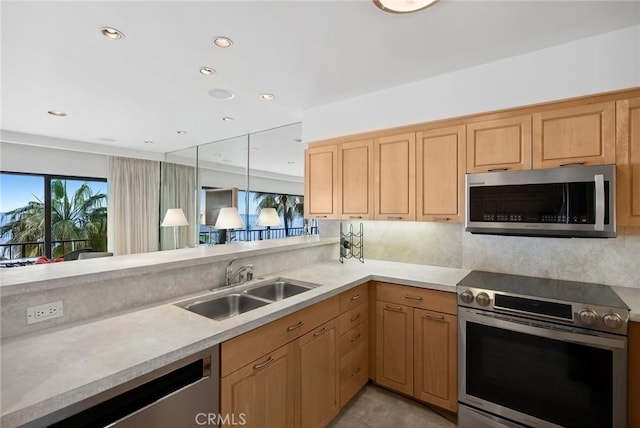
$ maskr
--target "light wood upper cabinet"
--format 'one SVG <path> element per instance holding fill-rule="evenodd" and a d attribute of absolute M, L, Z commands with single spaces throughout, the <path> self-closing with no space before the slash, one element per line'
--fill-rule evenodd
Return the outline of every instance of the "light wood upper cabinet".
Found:
<path fill-rule="evenodd" d="M 378 301 L 376 305 L 376 382 L 380 384 L 409 395 L 413 395 L 413 308 L 407 306 Z"/>
<path fill-rule="evenodd" d="M 298 367 L 300 371 L 299 378 L 299 395 L 300 405 L 295 407 L 300 411 L 296 419 L 300 420 L 300 427 L 324 427 L 338 414 L 340 406 L 339 393 L 339 363 L 337 345 L 336 320 L 334 319 L 297 340 L 297 354 L 299 361 Z"/>
<path fill-rule="evenodd" d="M 457 412 L 457 324 L 457 316 L 438 312 L 414 309 L 415 352 L 414 357 L 414 396 L 421 400 L 449 410 L 453 412 Z"/>
<path fill-rule="evenodd" d="M 338 158 L 339 170 L 338 174 L 339 218 L 344 219 L 373 219 L 374 198 L 373 187 L 373 139 L 360 141 L 341 143 L 338 148 Z"/>
<path fill-rule="evenodd" d="M 617 225 L 634 226 L 640 226 L 640 97 L 617 101 L 616 110 L 616 156 L 617 172 L 616 176 L 617 184 Z"/>
<path fill-rule="evenodd" d="M 374 202 L 375 206 L 374 218 L 381 220 L 416 220 L 415 201 L 416 178 L 415 169 L 415 133 L 408 133 L 399 135 L 378 138 L 374 140 L 374 172 L 375 184 Z"/>
<path fill-rule="evenodd" d="M 247 427 L 263 427 L 267 426 L 294 427 L 294 365 L 290 345 L 286 345 L 250 363 L 244 367 L 221 379 L 221 415 L 234 415 L 236 425 L 241 422 L 239 418 L 243 416 L 247 424 L 241 424 Z"/>
<path fill-rule="evenodd" d="M 328 146 L 312 147 L 308 148 L 305 153 L 305 202 L 304 207 L 305 213 L 305 218 L 337 218 L 338 208 L 338 145 L 326 145 Z"/>
<path fill-rule="evenodd" d="M 418 132 L 416 145 L 417 193 L 416 205 L 417 209 L 417 220 L 462 222 L 464 218 L 464 190 L 466 130 L 464 125 Z"/>
<path fill-rule="evenodd" d="M 466 172 L 471 173 L 486 172 L 494 170 L 514 170 L 531 169 L 531 115 L 527 115 L 502 119 L 490 120 L 468 124 L 466 131 L 467 142 L 466 147 L 467 165 Z"/>
<path fill-rule="evenodd" d="M 611 101 L 536 113 L 533 114 L 533 169 L 554 168 L 570 164 L 583 165 L 590 165 L 611 164 L 615 163 L 615 103 Z"/>

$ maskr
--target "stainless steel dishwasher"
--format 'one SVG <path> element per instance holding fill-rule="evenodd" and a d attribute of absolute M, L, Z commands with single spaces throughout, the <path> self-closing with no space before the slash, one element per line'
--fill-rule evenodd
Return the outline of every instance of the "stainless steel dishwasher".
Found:
<path fill-rule="evenodd" d="M 219 344 L 206 350 L 180 360 L 71 406 L 24 425 L 24 427 L 103 427 L 138 428 L 143 427 L 164 428 L 216 426 L 219 418 Z"/>

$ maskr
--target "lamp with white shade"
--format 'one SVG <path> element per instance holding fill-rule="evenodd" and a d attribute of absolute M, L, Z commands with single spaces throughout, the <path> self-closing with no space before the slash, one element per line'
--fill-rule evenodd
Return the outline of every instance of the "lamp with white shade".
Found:
<path fill-rule="evenodd" d="M 181 208 L 172 208 L 168 209 L 162 222 L 160 227 L 173 227 L 174 231 L 174 249 L 178 249 L 178 239 L 177 228 L 183 226 L 188 226 L 189 224 L 183 211 Z"/>
<path fill-rule="evenodd" d="M 281 222 L 275 208 L 261 208 L 258 218 L 256 222 L 256 226 L 266 227 L 266 239 L 270 239 L 270 227 L 275 226 L 281 226 Z"/>
<path fill-rule="evenodd" d="M 230 230 L 238 228 L 244 228 L 244 223 L 241 218 L 236 207 L 225 207 L 221 208 L 214 226 L 215 229 L 223 229 L 227 230 L 226 237 L 226 243 L 230 243 Z"/>

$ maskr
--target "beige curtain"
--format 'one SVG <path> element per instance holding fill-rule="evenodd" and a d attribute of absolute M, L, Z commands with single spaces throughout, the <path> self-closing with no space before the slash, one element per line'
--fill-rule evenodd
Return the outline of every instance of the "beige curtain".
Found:
<path fill-rule="evenodd" d="M 121 255 L 154 251 L 158 251 L 160 216 L 159 212 L 160 198 L 160 163 L 155 161 L 118 157 L 109 157 L 109 171 L 108 180 L 109 186 L 108 209 L 108 250 L 116 255 Z"/>
<path fill-rule="evenodd" d="M 168 208 L 182 208 L 190 226 L 178 227 L 178 248 L 190 247 L 198 243 L 192 241 L 194 241 L 199 223 L 196 218 L 196 168 L 184 165 L 172 163 L 161 162 L 161 196 L 160 213 L 163 218 Z M 172 227 L 161 228 L 160 235 L 161 250 L 174 249 L 174 235 Z"/>

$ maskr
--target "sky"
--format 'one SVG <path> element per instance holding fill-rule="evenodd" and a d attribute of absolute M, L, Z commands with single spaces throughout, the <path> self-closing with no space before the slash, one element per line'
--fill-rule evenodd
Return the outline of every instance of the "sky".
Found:
<path fill-rule="evenodd" d="M 35 175 L 27 175 L 0 173 L 0 214 L 26 205 L 29 201 L 33 201 L 37 198 L 43 201 L 44 191 L 44 177 Z M 67 182 L 67 193 L 72 194 L 86 181 L 71 180 L 70 178 Z M 87 182 L 95 192 L 107 193 L 107 182 L 92 182 Z"/>

